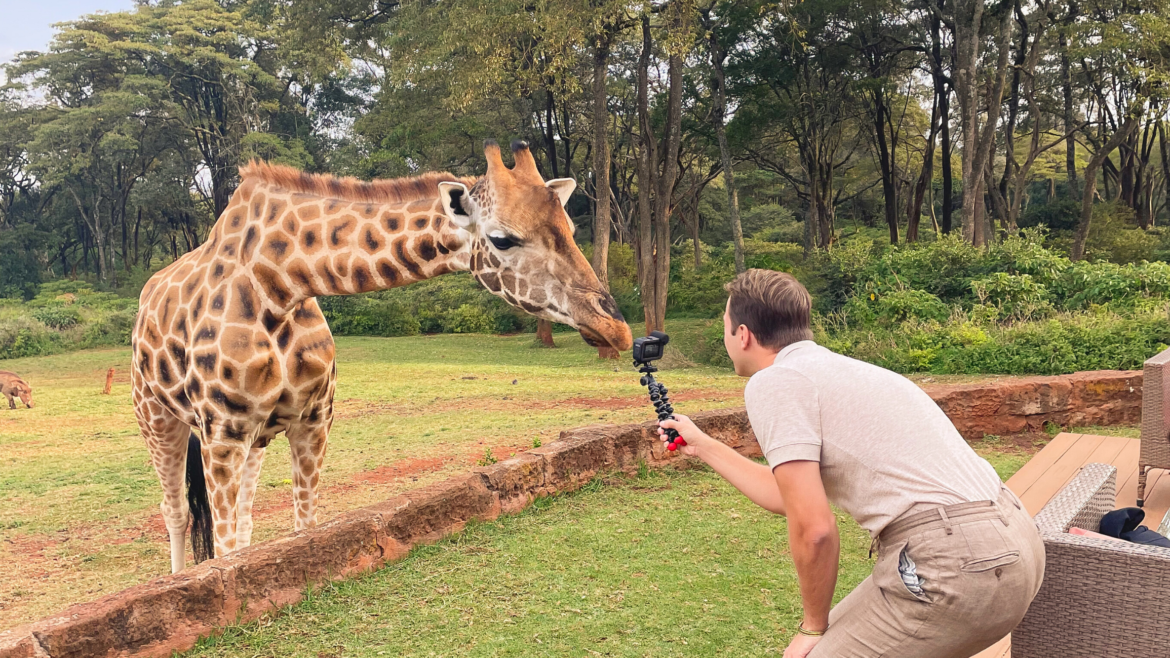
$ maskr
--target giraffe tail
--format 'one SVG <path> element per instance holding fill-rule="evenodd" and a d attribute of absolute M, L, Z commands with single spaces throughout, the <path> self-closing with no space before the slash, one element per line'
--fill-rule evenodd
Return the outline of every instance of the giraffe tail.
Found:
<path fill-rule="evenodd" d="M 191 534 L 193 557 L 196 564 L 214 557 L 214 544 L 211 513 L 201 455 L 200 439 L 193 431 L 189 438 L 186 467 L 187 498 L 191 523 Z"/>

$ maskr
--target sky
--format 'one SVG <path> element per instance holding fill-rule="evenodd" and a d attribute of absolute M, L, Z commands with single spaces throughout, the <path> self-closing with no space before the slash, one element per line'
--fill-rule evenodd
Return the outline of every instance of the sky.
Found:
<path fill-rule="evenodd" d="M 119 11 L 133 8 L 134 0 L 0 0 L 0 62 L 8 62 L 18 52 L 26 50 L 42 50 L 47 47 L 53 35 L 52 25 L 98 11 Z"/>

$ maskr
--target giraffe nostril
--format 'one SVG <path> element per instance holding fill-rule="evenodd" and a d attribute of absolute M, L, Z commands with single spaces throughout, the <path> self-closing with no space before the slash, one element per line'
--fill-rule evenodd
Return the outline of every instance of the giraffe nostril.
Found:
<path fill-rule="evenodd" d="M 615 320 L 624 321 L 624 317 L 611 294 L 607 292 L 602 292 L 599 296 L 598 305 L 604 312 Z"/>

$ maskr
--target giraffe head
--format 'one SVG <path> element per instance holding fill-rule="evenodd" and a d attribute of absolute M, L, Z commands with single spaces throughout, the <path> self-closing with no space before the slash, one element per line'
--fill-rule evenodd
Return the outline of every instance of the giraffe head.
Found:
<path fill-rule="evenodd" d="M 632 334 L 611 295 L 603 287 L 573 239 L 574 226 L 564 208 L 576 185 L 572 178 L 544 181 L 525 142 L 512 142 L 515 165 L 511 170 L 504 165 L 498 144 L 489 140 L 485 146 L 487 173 L 470 188 L 459 182 L 439 182 L 440 195 L 446 214 L 455 225 L 470 234 L 471 273 L 491 292 L 535 316 L 576 327 L 589 345 L 608 346 L 623 352 L 631 348 Z"/>

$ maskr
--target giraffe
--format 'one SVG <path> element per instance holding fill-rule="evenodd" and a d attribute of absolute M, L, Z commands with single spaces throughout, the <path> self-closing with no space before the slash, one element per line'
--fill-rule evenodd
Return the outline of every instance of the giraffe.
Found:
<path fill-rule="evenodd" d="M 628 350 L 632 332 L 572 238 L 573 225 L 563 207 L 576 186 L 572 178 L 544 181 L 525 142 L 513 142 L 514 167 L 505 166 L 497 143 L 485 142 L 486 175 L 464 179 L 445 173 L 371 182 L 304 173 L 290 168 L 255 162 L 241 168 L 241 183 L 204 243 L 154 275 L 144 287 L 132 336 L 132 395 L 138 422 L 163 489 L 162 514 L 170 539 L 172 572 L 183 569 L 189 516 L 196 562 L 246 547 L 251 541 L 253 500 L 266 447 L 282 432 L 290 443 L 296 531 L 316 525 L 319 477 L 332 420 L 336 371 L 334 341 L 314 297 L 360 293 L 400 286 L 451 272 L 468 271 L 488 290 L 530 314 L 576 327 L 588 344 Z"/>

